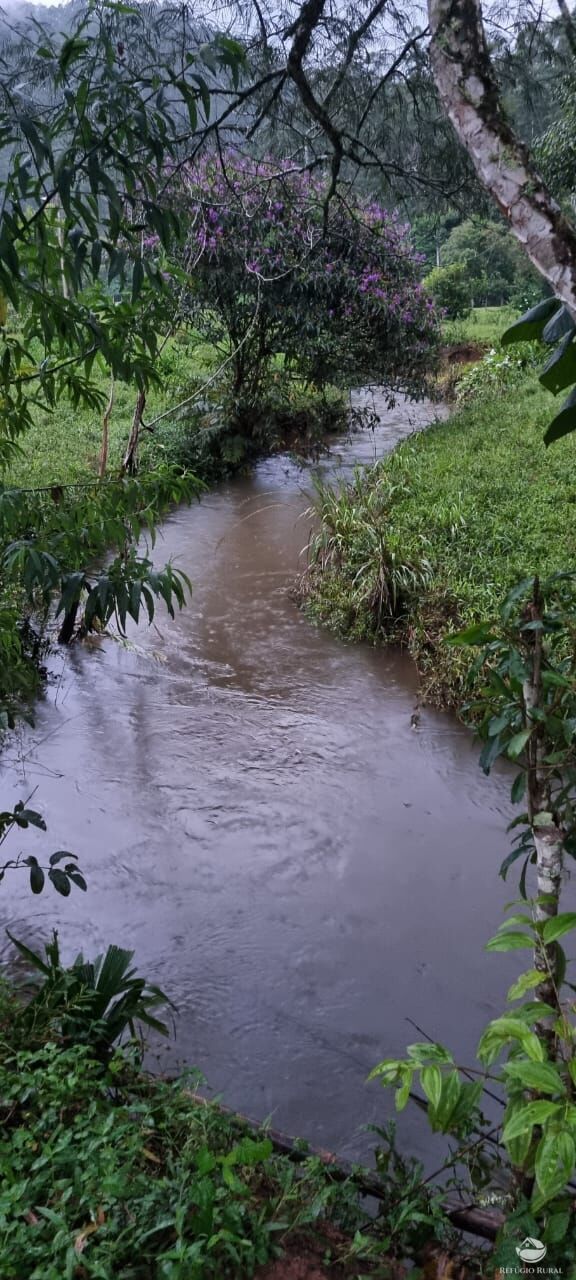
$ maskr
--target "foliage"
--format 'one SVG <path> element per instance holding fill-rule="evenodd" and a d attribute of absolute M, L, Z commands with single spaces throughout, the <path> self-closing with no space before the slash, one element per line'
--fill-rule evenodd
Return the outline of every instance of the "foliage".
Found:
<path fill-rule="evenodd" d="M 156 600 L 161 598 L 172 615 L 175 603 L 181 608 L 190 585 L 185 574 L 169 565 L 157 570 L 147 555 L 138 554 L 138 542 L 144 533 L 153 543 L 158 519 L 172 503 L 189 499 L 200 490 L 194 476 L 180 476 L 174 468 L 160 466 L 155 472 L 138 478 L 126 477 L 100 484 L 97 480 L 87 484 L 80 504 L 74 492 L 54 485 L 41 492 L 0 488 L 0 562 L 4 587 L 18 592 L 29 610 L 46 614 L 54 599 L 56 617 L 60 619 L 60 639 L 68 643 L 75 635 L 106 627 L 113 619 L 122 634 L 129 616 L 136 622 L 143 607 L 152 621 Z M 9 702 L 9 688 L 0 688 L 0 698 L 4 695 L 7 721 L 11 724 L 20 708 Z M 5 626 L 11 621 L 14 646 L 18 643 L 17 618 L 15 614 L 5 616 Z M 103 569 L 94 560 L 112 548 L 117 552 Z"/>
<path fill-rule="evenodd" d="M 410 560 L 403 556 L 400 544 L 388 534 L 388 510 L 394 499 L 394 490 L 381 484 L 366 495 L 363 472 L 358 468 L 353 483 L 336 488 L 317 482 L 314 512 L 320 519 L 320 531 L 312 535 L 309 547 L 309 566 L 302 585 L 306 594 L 317 576 L 335 572 L 345 573 L 349 587 L 347 607 L 351 619 L 368 616 L 375 631 L 393 628 L 405 614 L 411 597 L 424 590 L 430 575 L 430 567 L 424 558 Z"/>
<path fill-rule="evenodd" d="M 77 864 L 77 855 L 59 849 L 50 856 L 48 865 L 43 867 L 35 856 L 19 854 L 0 866 L 0 883 L 4 878 L 6 871 L 27 868 L 29 873 L 29 882 L 32 893 L 38 894 L 43 891 L 46 881 L 46 876 L 53 887 L 61 896 L 68 897 L 74 884 L 82 890 L 86 889 L 85 879 Z M 14 830 L 25 830 L 32 826 L 45 832 L 47 824 L 39 813 L 20 801 L 15 806 L 13 810 L 0 812 L 0 846 Z"/>
<path fill-rule="evenodd" d="M 530 349 L 527 353 L 522 347 L 513 348 L 505 352 L 494 347 L 479 361 L 468 367 L 456 383 L 455 392 L 456 402 L 461 405 L 477 397 L 481 397 L 521 385 L 527 366 L 535 363 L 538 355 Z"/>
<path fill-rule="evenodd" d="M 442 643 L 445 633 L 497 615 L 500 603 L 514 583 L 537 571 L 544 578 L 554 572 L 559 564 L 571 563 L 576 527 L 572 475 L 576 444 L 567 439 L 561 450 L 544 450 L 541 437 L 548 415 L 548 395 L 528 372 L 518 386 L 492 397 L 476 398 L 445 421 L 407 440 L 340 495 L 340 562 L 307 576 L 305 606 L 316 619 L 353 638 L 407 643 L 423 676 L 423 695 L 440 704 L 461 705 L 465 692 L 466 660 L 462 652 Z M 390 630 L 385 614 L 380 628 L 366 601 L 360 606 L 353 579 L 366 541 L 368 525 L 375 543 L 381 538 L 403 563 L 429 564 L 428 582 L 404 599 L 405 614 Z M 332 512 L 325 536 L 331 536 L 336 515 Z"/>
<path fill-rule="evenodd" d="M 501 335 L 514 317 L 514 311 L 508 307 L 474 307 L 466 317 L 454 322 L 444 321 L 442 328 L 444 340 L 450 344 L 463 343 L 471 343 L 489 348 L 499 346 Z"/>
<path fill-rule="evenodd" d="M 15 32 L 7 50 L 0 106 L 0 145 L 4 160 L 0 185 L 0 470 L 14 460 L 22 436 L 45 414 L 57 414 L 62 403 L 96 413 L 106 400 L 93 369 L 138 388 L 141 398 L 158 379 L 158 334 L 172 317 L 172 292 L 155 262 L 141 258 L 143 229 L 152 226 L 166 247 L 179 234 L 178 219 L 165 203 L 166 164 L 176 162 L 185 139 L 209 111 L 215 71 L 238 83 L 242 48 L 226 37 L 172 57 L 169 63 L 158 63 L 153 24 L 145 11 L 106 1 L 75 9 L 66 33 L 34 20 L 19 45 Z M 197 491 L 197 487 L 163 468 L 140 489 L 112 483 L 76 506 L 63 493 L 60 478 L 40 498 L 4 487 L 0 492 L 0 544 L 2 595 L 0 602 L 0 652 L 9 659 L 0 682 L 0 715 L 11 725 L 34 687 L 21 620 L 48 613 L 54 600 L 62 640 L 115 619 L 123 631 L 128 615 L 137 620 L 143 606 L 151 619 L 158 596 L 170 610 L 185 599 L 186 579 L 170 566 L 160 571 L 135 549 L 143 529 L 153 534 L 155 522 L 168 505 Z M 94 569 L 94 557 L 111 543 L 117 554 L 105 571 Z"/>
<path fill-rule="evenodd" d="M 547 445 L 576 430 L 576 341 L 576 320 L 565 305 L 558 298 L 550 297 L 532 308 L 506 330 L 502 337 L 502 344 L 540 341 L 554 348 L 540 374 L 540 383 L 554 394 L 572 388 L 560 411 L 548 426 L 543 438 Z"/>
<path fill-rule="evenodd" d="M 464 269 L 468 285 L 468 298 L 481 305 L 503 305 L 507 303 L 520 306 L 539 301 L 546 289 L 538 274 L 529 262 L 518 242 L 505 224 L 478 217 L 467 219 L 452 230 L 442 250 L 442 266 L 457 264 Z"/>
<path fill-rule="evenodd" d="M 420 390 L 438 334 L 433 305 L 419 283 L 407 227 L 375 203 L 358 204 L 352 197 L 326 205 L 326 186 L 307 172 L 296 172 L 290 162 L 248 161 L 229 151 L 222 159 L 208 154 L 181 172 L 180 215 L 190 226 L 184 261 L 193 264 L 193 287 L 186 295 L 186 306 L 194 327 L 226 352 L 233 371 L 232 394 L 251 406 L 258 402 L 275 358 L 281 356 L 284 378 L 294 374 L 306 384 L 349 386 L 376 380 L 412 390 Z M 151 260 L 157 263 L 157 241 L 150 241 Z"/>
<path fill-rule="evenodd" d="M 11 161 L 1 189 L 0 293 L 4 301 L 0 371 L 3 417 L 0 458 L 4 464 L 14 453 L 14 442 L 31 423 L 31 403 L 53 410 L 61 398 L 96 409 L 102 401 L 90 378 L 97 353 L 114 376 L 145 389 L 157 376 L 154 366 L 162 317 L 167 313 L 168 288 L 154 261 L 141 258 L 142 228 L 153 225 L 165 245 L 178 233 L 178 222 L 161 197 L 166 181 L 166 163 L 177 158 L 182 144 L 182 111 L 192 132 L 200 111 L 209 108 L 209 63 L 218 62 L 238 72 L 242 51 L 231 40 L 220 40 L 210 49 L 186 54 L 186 66 L 157 66 L 152 32 L 140 11 L 110 2 L 79 10 L 67 37 L 53 35 L 38 22 L 29 41 L 26 73 L 17 65 L 0 103 L 0 140 Z M 35 100 L 25 88 L 38 78 L 55 92 L 50 111 L 41 97 Z M 8 302 L 18 318 L 18 327 L 5 308 Z"/>
<path fill-rule="evenodd" d="M 323 1223 L 334 1222 L 353 1234 L 367 1216 L 352 1185 L 334 1183 L 329 1168 L 313 1157 L 298 1165 L 275 1154 L 265 1130 L 256 1134 L 192 1092 L 199 1082 L 192 1074 L 170 1082 L 134 1070 L 126 1053 L 116 1052 L 106 1063 L 98 1062 L 84 1043 L 63 1048 L 50 1041 L 42 1046 L 9 1049 L 4 1035 L 1 1042 L 3 1135 L 0 1139 L 0 1269 L 4 1280 L 58 1280 L 80 1276 L 137 1280 L 205 1280 L 254 1275 L 255 1267 L 279 1255 L 294 1233 L 305 1240 L 307 1229 L 322 1240 Z M 381 1231 L 374 1227 L 363 1235 L 326 1238 L 326 1249 L 335 1266 L 352 1251 L 361 1269 L 363 1257 L 377 1257 Z"/>
<path fill-rule="evenodd" d="M 436 267 L 424 279 L 424 285 L 430 293 L 439 309 L 451 320 L 457 319 L 467 316 L 471 309 L 471 291 L 468 281 L 466 269 L 461 263 L 454 263 L 449 265 Z"/>
<path fill-rule="evenodd" d="M 45 959 L 8 933 L 8 935 L 26 962 L 41 978 L 34 996 L 18 1010 L 11 1033 L 11 1043 L 20 1041 L 29 1048 L 53 1039 L 64 1048 L 80 1044 L 87 1045 L 95 1058 L 107 1062 L 115 1045 L 129 1031 L 134 1041 L 138 1027 L 143 1026 L 163 1035 L 168 1035 L 167 1026 L 155 1017 L 152 1011 L 170 1003 L 162 991 L 136 975 L 136 971 L 130 967 L 134 952 L 110 945 L 105 954 L 88 963 L 80 953 L 70 967 L 64 967 L 61 959 L 58 935 L 55 931 L 50 942 L 45 945 Z"/>
<path fill-rule="evenodd" d="M 520 582 L 505 600 L 499 619 L 474 625 L 452 638 L 452 644 L 478 647 L 480 653 L 469 674 L 474 698 L 468 709 L 484 742 L 480 762 L 486 774 L 500 756 L 509 759 L 518 771 L 511 785 L 511 802 L 527 806 L 508 828 L 519 832 L 500 872 L 504 877 L 521 858 L 520 900 L 486 947 L 490 953 L 532 951 L 533 962 L 511 985 L 506 1013 L 487 1024 L 476 1051 L 482 1069 L 461 1070 L 445 1047 L 430 1043 L 409 1046 L 407 1059 L 387 1059 L 371 1075 L 396 1088 L 396 1107 L 404 1107 L 417 1080 L 428 1101 L 428 1116 L 432 1129 L 461 1138 L 478 1132 L 483 1158 L 477 1167 L 477 1147 L 469 1174 L 478 1189 L 489 1186 L 495 1170 L 479 1106 L 487 1080 L 501 1087 L 505 1104 L 501 1123 L 488 1135 L 502 1143 L 511 1170 L 505 1202 L 509 1215 L 493 1265 L 506 1265 L 511 1237 L 520 1222 L 547 1246 L 547 1262 L 573 1266 L 576 1260 L 571 1181 L 576 1158 L 576 1030 L 570 957 L 564 947 L 576 930 L 576 912 L 561 909 L 563 854 L 576 857 L 576 658 L 574 652 L 576 592 L 575 573 L 556 573 L 543 584 L 532 578 Z M 535 867 L 536 894 L 526 890 Z"/>
<path fill-rule="evenodd" d="M 426 274 L 440 265 L 441 255 L 441 250 L 454 226 L 458 225 L 462 219 L 461 212 L 450 210 L 446 213 L 435 211 L 420 212 L 412 220 L 412 236 L 416 250 L 421 255 Z"/>
<path fill-rule="evenodd" d="M 545 178 L 557 196 L 567 201 L 572 209 L 576 185 L 576 124 L 574 72 L 565 76 L 555 94 L 555 100 L 559 109 L 556 119 L 552 121 L 546 130 L 537 140 L 535 148 L 536 159 Z"/>

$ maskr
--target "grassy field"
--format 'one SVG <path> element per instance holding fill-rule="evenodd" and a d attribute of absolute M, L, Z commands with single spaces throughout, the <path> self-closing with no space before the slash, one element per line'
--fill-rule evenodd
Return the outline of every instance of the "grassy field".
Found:
<path fill-rule="evenodd" d="M 448 343 L 473 342 L 488 346 L 497 344 L 503 332 L 518 316 L 518 310 L 507 306 L 500 307 L 482 307 L 474 308 L 467 317 L 458 320 L 446 321 L 444 327 L 445 338 Z"/>
<path fill-rule="evenodd" d="M 34 427 L 22 438 L 20 455 L 3 478 L 6 484 L 31 486 L 58 483 L 67 484 L 97 473 L 102 437 L 102 412 L 82 408 L 76 409 L 62 401 L 52 413 L 37 413 Z M 159 361 L 163 388 L 151 391 L 148 398 L 146 417 L 150 419 L 184 399 L 194 387 L 195 382 L 209 375 L 218 362 L 216 352 L 210 347 L 184 335 L 168 343 Z M 108 472 L 114 473 L 118 471 L 128 438 L 136 397 L 136 389 L 117 382 L 109 429 L 109 451 Z M 110 392 L 110 381 L 108 375 L 95 369 L 95 380 L 107 400 Z M 143 435 L 144 448 L 150 453 L 154 437 Z"/>
<path fill-rule="evenodd" d="M 354 639 L 400 639 L 408 644 L 424 674 L 431 699 L 456 704 L 461 692 L 462 653 L 443 645 L 442 636 L 468 622 L 493 617 L 510 586 L 527 575 L 573 568 L 576 539 L 576 438 L 567 438 L 546 449 L 542 437 L 555 401 L 539 386 L 535 374 L 527 374 L 518 387 L 473 401 L 446 421 L 407 441 L 359 480 L 354 490 L 341 490 L 337 505 L 324 494 L 319 504 L 324 517 L 325 569 L 311 573 L 307 608 L 316 618 Z M 395 581 L 406 609 L 394 626 L 381 608 L 380 581 Z"/>

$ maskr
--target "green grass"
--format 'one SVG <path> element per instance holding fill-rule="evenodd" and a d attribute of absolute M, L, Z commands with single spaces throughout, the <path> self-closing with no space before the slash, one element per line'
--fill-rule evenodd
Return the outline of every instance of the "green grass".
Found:
<path fill-rule="evenodd" d="M 309 576 L 307 608 L 320 620 L 352 638 L 399 639 L 408 644 L 426 678 L 426 688 L 432 700 L 457 704 L 461 694 L 463 654 L 442 644 L 443 635 L 470 621 L 494 617 L 509 587 L 527 575 L 574 568 L 576 537 L 576 438 L 567 438 L 546 450 L 542 439 L 555 402 L 531 373 L 516 387 L 488 398 L 479 398 L 441 423 L 400 446 L 389 458 L 368 471 L 354 489 L 341 492 L 337 514 L 325 506 L 325 535 L 339 536 L 338 554 Z M 391 564 L 400 587 L 400 605 L 393 618 L 385 611 L 379 622 L 374 606 L 377 569 L 390 573 Z M 423 570 L 427 584 L 412 591 L 402 588 L 402 567 Z M 372 555 L 372 590 L 366 578 L 366 567 Z M 383 550 L 377 555 L 374 549 L 378 536 Z"/>
<path fill-rule="evenodd" d="M 50 413 L 38 412 L 32 429 L 25 434 L 20 444 L 21 452 L 3 478 L 4 483 L 19 486 L 42 486 L 54 483 L 69 484 L 97 473 L 101 446 L 103 413 L 82 407 L 77 409 L 63 401 Z M 218 358 L 214 349 L 185 334 L 169 341 L 159 361 L 163 387 L 150 391 L 145 417 L 150 419 L 175 405 L 189 393 L 195 381 L 204 378 L 215 368 Z M 136 397 L 136 388 L 117 382 L 114 392 L 114 404 L 110 420 L 108 472 L 112 474 L 118 472 L 129 434 Z M 110 390 L 109 376 L 96 368 L 94 381 L 107 400 Z M 144 446 L 149 450 L 152 437 L 143 435 Z"/>
<path fill-rule="evenodd" d="M 466 318 L 445 322 L 444 329 L 445 338 L 448 343 L 457 343 L 464 342 L 477 343 L 488 346 L 497 344 L 502 334 L 518 315 L 518 309 L 507 306 L 495 307 L 475 307 Z"/>

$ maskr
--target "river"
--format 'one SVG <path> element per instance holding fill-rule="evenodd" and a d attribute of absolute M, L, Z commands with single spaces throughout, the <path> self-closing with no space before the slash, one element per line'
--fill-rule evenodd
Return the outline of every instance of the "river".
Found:
<path fill-rule="evenodd" d="M 178 1006 L 177 1039 L 158 1055 L 163 1070 L 185 1063 L 197 1065 L 229 1105 L 350 1156 L 367 1146 L 360 1127 L 392 1114 L 392 1099 L 364 1077 L 381 1057 L 400 1054 L 408 1041 L 421 1038 L 408 1017 L 470 1061 L 482 1025 L 499 1011 L 516 958 L 483 954 L 483 944 L 500 922 L 503 903 L 515 893 L 497 877 L 507 849 L 508 781 L 504 775 L 482 776 L 471 736 L 449 716 L 425 710 L 416 729 L 410 722 L 417 694 L 417 677 L 406 655 L 345 644 L 306 621 L 288 594 L 308 537 L 311 472 L 282 456 L 258 464 L 251 477 L 233 480 L 166 520 L 155 554 L 160 562 L 172 556 L 194 581 L 193 602 L 172 621 L 160 611 L 155 626 L 132 632 L 133 648 L 105 639 L 54 655 L 50 688 L 38 708 L 36 725 L 8 745 L 1 762 L 4 805 L 35 791 L 34 804 L 48 821 L 48 837 L 30 830 L 19 843 L 26 852 L 67 848 L 77 852 L 90 886 L 63 901 L 50 890 L 34 899 L 15 874 L 2 885 L 3 921 L 22 939 L 38 944 L 57 924 L 66 954 L 95 953 L 111 941 L 134 949 L 139 970 L 166 990 Z M 431 417 L 433 408 L 400 403 L 383 414 L 378 429 L 337 441 L 329 457 L 314 465 L 326 476 L 347 474 L 355 462 L 367 463 Z M 426 1158 L 431 1142 L 417 1108 L 401 1117 L 402 1141 Z"/>

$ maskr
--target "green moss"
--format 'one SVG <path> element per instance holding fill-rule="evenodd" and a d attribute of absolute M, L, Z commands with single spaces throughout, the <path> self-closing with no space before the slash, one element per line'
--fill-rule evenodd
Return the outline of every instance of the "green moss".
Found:
<path fill-rule="evenodd" d="M 307 607 L 314 616 L 347 636 L 382 640 L 399 638 L 409 646 L 425 678 L 425 691 L 433 701 L 458 704 L 466 658 L 443 644 L 442 636 L 467 622 L 494 616 L 508 588 L 526 575 L 573 567 L 576 538 L 576 439 L 568 438 L 546 450 L 542 440 L 550 418 L 553 400 L 532 375 L 506 394 L 478 400 L 399 447 L 392 455 L 366 472 L 361 482 L 340 494 L 339 502 L 346 513 L 338 560 L 331 556 L 312 571 L 307 586 Z M 377 531 L 397 562 L 422 566 L 427 583 L 413 592 L 405 591 L 395 617 L 376 619 L 366 583 L 360 596 L 357 585 L 359 565 L 366 561 L 367 530 Z"/>

